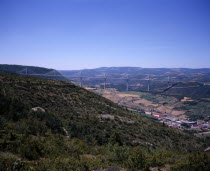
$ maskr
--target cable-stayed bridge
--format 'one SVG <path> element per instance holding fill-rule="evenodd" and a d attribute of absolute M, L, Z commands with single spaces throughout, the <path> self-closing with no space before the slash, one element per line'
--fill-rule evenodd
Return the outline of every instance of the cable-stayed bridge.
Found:
<path fill-rule="evenodd" d="M 134 78 L 130 78 L 128 73 L 123 76 L 117 77 L 112 75 L 108 75 L 104 73 L 104 75 L 94 76 L 88 76 L 83 73 L 85 72 L 77 71 L 79 72 L 73 75 L 63 74 L 62 74 L 57 71 L 52 69 L 51 71 L 44 73 L 36 73 L 32 72 L 27 67 L 17 72 L 18 74 L 31 76 L 44 77 L 51 77 L 51 78 L 55 77 L 59 78 L 60 77 L 64 77 L 68 79 L 73 82 L 74 82 L 82 87 L 84 82 L 88 80 L 102 81 L 103 87 L 105 90 L 108 82 L 119 81 L 121 81 L 120 80 L 124 82 L 126 87 L 126 91 L 130 90 L 129 89 L 129 83 L 134 82 L 142 82 L 142 81 L 146 82 L 147 86 L 147 90 L 149 93 L 150 89 L 150 86 L 152 82 L 165 82 L 167 83 L 167 87 L 165 88 L 168 88 L 173 84 L 180 81 L 171 80 L 169 76 L 168 76 L 163 80 L 158 80 L 150 77 L 152 76 L 148 74 L 145 74 L 145 77 L 141 79 Z"/>

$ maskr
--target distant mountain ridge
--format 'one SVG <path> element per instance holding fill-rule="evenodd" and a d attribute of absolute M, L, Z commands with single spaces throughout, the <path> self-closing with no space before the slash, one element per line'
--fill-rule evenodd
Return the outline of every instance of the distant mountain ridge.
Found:
<path fill-rule="evenodd" d="M 210 69 L 210 68 L 200 68 L 196 69 L 186 68 L 151 68 L 131 67 L 101 67 L 99 68 L 92 69 L 72 70 L 60 70 L 60 73 L 71 76 L 78 76 L 82 72 L 83 77 L 92 76 L 96 76 L 101 75 L 102 77 L 105 73 L 108 76 L 115 76 L 117 75 L 123 78 L 123 76 L 127 75 L 128 74 L 130 78 L 137 78 L 146 77 L 150 73 L 151 79 L 156 78 L 163 80 L 168 76 L 172 77 L 176 76 L 177 80 L 184 81 L 190 81 L 194 80 L 201 81 L 210 81 L 210 75 L 209 77 Z M 196 79 L 195 77 L 196 74 Z"/>
<path fill-rule="evenodd" d="M 98 67 L 100 68 L 86 69 L 70 70 L 59 70 L 62 71 L 67 71 L 71 72 L 82 71 L 91 71 L 106 72 L 117 71 L 121 73 L 128 73 L 133 71 L 146 72 L 152 73 L 163 72 L 190 72 L 188 73 L 195 72 L 199 72 L 210 73 L 210 68 L 150 68 L 134 67 Z"/>
<path fill-rule="evenodd" d="M 188 93 L 194 96 L 197 92 L 203 95 L 210 97 L 210 93 L 208 93 L 208 88 L 210 91 L 210 87 L 207 85 L 210 85 L 210 68 L 200 68 L 196 69 L 186 68 L 152 68 L 130 67 L 100 67 L 102 68 L 90 69 L 79 70 L 59 71 L 63 74 L 69 77 L 77 77 L 77 79 L 73 79 L 77 82 L 79 82 L 81 77 L 83 78 L 83 83 L 88 86 L 95 87 L 99 87 L 103 88 L 104 78 L 106 78 L 107 84 L 107 88 L 115 88 L 121 91 L 125 91 L 127 82 L 128 82 L 129 90 L 138 91 L 148 91 L 148 84 L 150 84 L 149 87 L 150 91 L 156 93 L 166 92 L 166 89 L 169 95 L 171 91 L 170 86 L 184 83 L 190 85 L 185 87 L 190 87 L 191 82 L 197 82 L 200 86 L 200 87 L 188 89 Z M 184 95 L 180 90 L 177 95 L 186 96 L 186 92 Z M 173 92 L 175 91 L 175 87 L 173 86 Z M 205 87 L 201 84 L 206 85 Z"/>

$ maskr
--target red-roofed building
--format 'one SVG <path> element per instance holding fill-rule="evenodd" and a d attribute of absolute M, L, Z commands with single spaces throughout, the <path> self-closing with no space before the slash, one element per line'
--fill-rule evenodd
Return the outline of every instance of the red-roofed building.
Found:
<path fill-rule="evenodd" d="M 165 114 L 154 113 L 153 116 L 159 118 L 165 116 Z"/>

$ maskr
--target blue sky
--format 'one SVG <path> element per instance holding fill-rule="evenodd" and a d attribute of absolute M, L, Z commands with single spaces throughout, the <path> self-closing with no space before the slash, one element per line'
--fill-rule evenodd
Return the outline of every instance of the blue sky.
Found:
<path fill-rule="evenodd" d="M 93 68 L 107 66 L 127 66 L 150 67 L 189 67 L 193 68 L 210 67 L 210 0 L 0 0 L 0 63 L 5 64 L 17 64 L 39 66 L 58 69 L 76 69 Z"/>

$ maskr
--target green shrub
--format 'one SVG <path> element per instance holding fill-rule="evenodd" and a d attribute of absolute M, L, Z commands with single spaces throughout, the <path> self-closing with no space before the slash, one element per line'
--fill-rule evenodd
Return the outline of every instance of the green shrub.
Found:
<path fill-rule="evenodd" d="M 20 158 L 17 156 L 11 153 L 5 152 L 0 152 L 0 170 L 5 171 L 11 171 L 13 166 L 14 162 L 19 160 Z"/>
<path fill-rule="evenodd" d="M 25 158 L 29 160 L 35 160 L 39 159 L 39 158 L 44 156 L 44 147 L 42 143 L 38 140 L 30 138 L 26 139 L 23 143 L 20 148 L 20 151 L 21 157 Z"/>
<path fill-rule="evenodd" d="M 145 168 L 146 164 L 146 157 L 145 155 L 139 146 L 135 147 L 134 147 L 131 152 L 126 163 L 126 166 L 131 169 L 141 169 Z"/>

